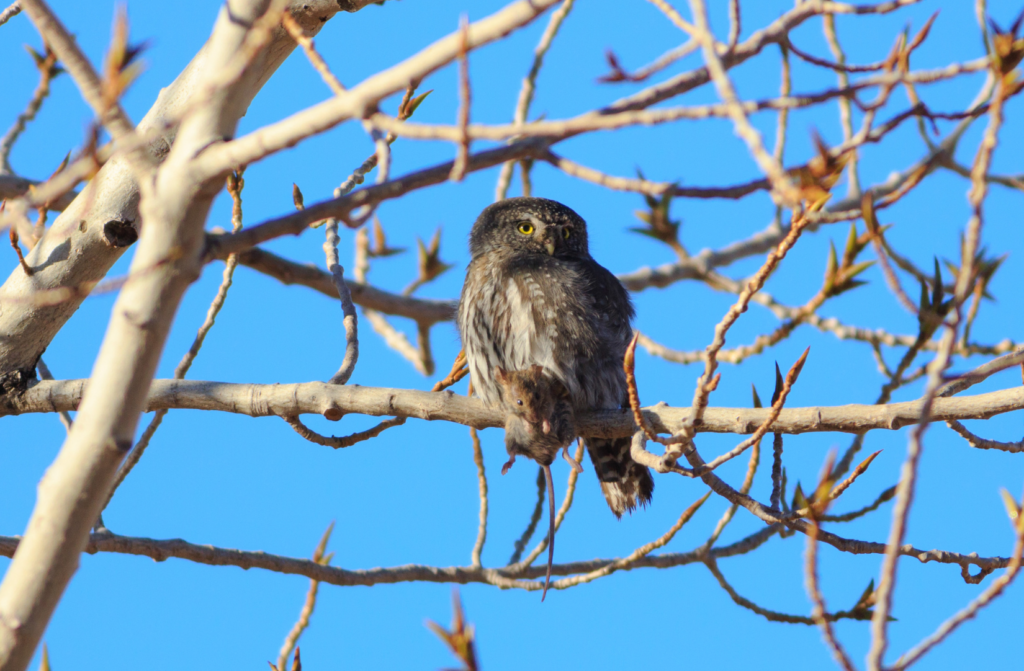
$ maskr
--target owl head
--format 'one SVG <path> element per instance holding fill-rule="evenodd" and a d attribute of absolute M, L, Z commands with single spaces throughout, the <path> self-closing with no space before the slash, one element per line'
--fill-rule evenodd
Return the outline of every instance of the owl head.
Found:
<path fill-rule="evenodd" d="M 576 212 L 562 204 L 549 199 L 526 197 L 504 199 L 485 208 L 474 224 L 470 236 L 470 251 L 473 258 L 499 249 L 548 255 L 558 258 L 584 258 L 589 256 L 586 223 Z"/>

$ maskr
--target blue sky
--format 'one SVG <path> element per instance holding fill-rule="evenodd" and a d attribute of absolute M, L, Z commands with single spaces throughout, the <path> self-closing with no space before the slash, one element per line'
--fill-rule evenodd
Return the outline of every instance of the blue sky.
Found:
<path fill-rule="evenodd" d="M 338 452 L 302 441 L 279 419 L 173 411 L 104 516 L 117 533 L 306 557 L 332 519 L 334 565 L 351 568 L 414 564 L 468 565 L 478 514 L 477 483 L 467 428 L 412 420 L 375 440 Z M 816 628 L 772 623 L 733 604 L 703 565 L 664 570 L 638 569 L 547 596 L 474 585 L 460 589 L 484 669 L 552 667 L 821 668 L 832 663 Z M 112 554 L 85 556 L 45 635 L 54 668 L 179 668 L 184 663 L 254 669 L 275 656 L 305 597 L 306 578 Z M 188 377 L 195 379 L 267 383 L 327 379 L 343 357 L 344 341 L 337 301 L 239 268 L 226 306 Z M 301 648 L 307 668 L 434 668 L 453 665 L 446 648 L 423 625 L 424 618 L 450 622 L 450 586 L 440 583 L 346 588 L 325 585 Z M 1013 538 L 997 489 L 1020 494 L 1024 477 L 1019 455 L 973 450 L 942 424 L 929 429 L 907 541 L 918 547 L 1006 556 Z M 598 84 L 608 47 L 628 69 L 641 66 L 682 41 L 682 35 L 648 3 L 580 2 L 564 25 L 540 77 L 532 114 L 554 119 L 575 115 L 639 90 L 643 86 Z M 558 145 L 558 153 L 603 171 L 697 186 L 739 184 L 760 174 L 727 120 L 590 134 Z M 503 6 L 497 0 L 401 0 L 334 17 L 315 42 L 342 82 L 353 85 L 454 30 L 462 13 L 476 20 Z M 883 382 L 866 343 L 843 342 L 804 325 L 788 341 L 739 366 L 725 365 L 712 405 L 747 407 L 752 383 L 768 398 L 776 359 L 785 368 L 809 345 L 810 357 L 789 406 L 871 403 Z M 307 203 L 323 200 L 373 149 L 360 125 L 349 123 L 248 168 L 243 196 L 246 226 L 291 211 L 291 182 L 301 186 Z M 378 212 L 392 244 L 410 248 L 442 226 L 442 258 L 456 267 L 417 295 L 455 298 L 469 257 L 464 242 L 476 214 L 493 199 L 496 169 L 384 203 Z M 704 488 L 696 482 L 660 475 L 652 507 L 618 521 L 608 512 L 587 463 L 572 510 L 558 536 L 556 561 L 622 556 L 663 533 Z M 838 17 L 838 31 L 852 63 L 881 61 L 905 24 L 915 32 L 934 11 L 941 10 L 930 37 L 912 59 L 914 68 L 936 67 L 982 55 L 972 2 L 929 0 L 886 17 Z M 629 232 L 641 196 L 611 192 L 537 165 L 533 193 L 566 202 L 588 220 L 593 256 L 616 273 L 672 261 L 670 249 Z M 171 3 L 128 2 L 134 40 L 151 39 L 144 73 L 123 101 L 136 122 L 208 37 L 218 5 L 194 0 Z M 894 246 L 922 266 L 959 255 L 959 234 L 969 217 L 965 179 L 940 171 L 880 217 Z M 0 419 L 0 535 L 22 534 L 35 500 L 35 485 L 63 442 L 64 429 L 54 416 Z M 1009 254 L 972 334 L 978 342 L 1021 341 L 1022 194 L 996 186 L 987 203 L 983 240 L 992 252 Z M 890 661 L 984 589 L 962 583 L 957 566 L 900 561 Z M 703 348 L 733 299 L 690 281 L 635 294 L 639 329 L 669 347 Z M 738 592 L 769 609 L 806 615 L 811 607 L 803 587 L 803 538 L 773 539 L 756 553 L 719 562 Z M 509 121 L 546 16 L 529 27 L 470 56 L 475 122 Z M 79 147 L 92 116 L 65 75 L 10 157 L 17 173 L 39 179 L 51 173 L 69 149 Z M 490 522 L 484 565 L 503 565 L 533 508 L 535 469 L 524 460 L 504 477 L 496 477 L 505 456 L 499 429 L 481 433 L 490 480 Z M 919 664 L 924 669 L 1009 665 L 1019 658 L 1013 621 L 1023 601 L 1017 586 Z M 737 201 L 677 199 L 672 209 L 688 249 L 717 248 L 764 228 L 774 211 L 766 193 Z M 239 126 L 242 134 L 321 101 L 330 94 L 301 53 L 293 54 L 263 89 Z M 113 303 L 112 294 L 89 298 L 44 355 L 56 378 L 88 377 Z M 848 226 L 839 224 L 804 238 L 766 288 L 782 302 L 801 305 L 819 288 L 830 239 L 842 246 Z M 878 268 L 865 272 L 870 285 L 827 303 L 820 313 L 864 327 L 914 334 L 915 321 L 887 291 Z M 0 28 L 0 59 L 5 65 L 0 127 L 14 121 L 37 82 L 22 44 L 41 45 L 24 14 Z M 363 324 L 360 362 L 350 383 L 429 390 L 434 380 L 421 377 Z M 820 552 L 825 595 L 833 609 L 849 608 L 879 570 L 880 557 L 844 555 L 825 545 Z M 896 481 L 909 431 L 872 432 L 864 451 L 885 450 L 835 509 L 860 508 Z M 157 375 L 167 378 L 190 343 L 220 280 L 221 264 L 212 264 L 185 297 Z M 861 152 L 861 183 L 871 185 L 915 162 L 926 150 L 912 122 Z M 699 367 L 669 364 L 640 353 L 637 370 L 644 403 L 689 404 Z M 95 64 L 102 61 L 114 3 L 53 1 L 52 5 Z M 834 145 L 842 138 L 835 105 L 792 114 L 787 165 L 810 158 L 812 128 Z M 814 480 L 829 448 L 849 445 L 844 434 L 810 434 L 786 439 L 789 482 Z M 742 97 L 775 96 L 779 83 L 779 51 L 772 48 L 730 73 Z M 457 105 L 456 71 L 449 66 L 422 83 L 435 91 L 416 114 L 421 122 L 453 123 Z M 451 159 L 452 145 L 399 140 L 394 146 L 394 175 Z M 1019 148 L 1024 140 L 1019 98 L 1010 102 L 993 171 L 1020 174 Z M 975 97 L 981 75 L 920 89 L 932 110 L 960 111 Z M 705 541 L 727 502 L 713 497 L 665 551 L 687 551 Z M 412 252 L 373 263 L 370 282 L 398 291 L 416 276 Z M 324 265 L 320 230 L 266 245 L 295 261 Z M 845 536 L 883 542 L 891 519 L 891 504 L 874 516 L 832 529 Z M 791 7 L 789 2 L 745 0 L 743 39 Z M 750 342 L 777 322 L 755 305 L 729 334 L 729 346 Z M 1020 412 L 971 426 L 987 438 L 1017 441 L 1023 428 Z M 810 93 L 835 86 L 834 76 L 794 60 L 794 91 Z M 836 629 L 856 661 L 863 660 L 869 639 L 867 623 L 844 621 Z M 440 377 L 460 348 L 450 323 L 432 329 Z M 820 20 L 810 20 L 792 35 L 800 48 L 828 58 Z M 720 541 L 730 543 L 760 528 L 760 522 L 741 510 Z M 370 425 L 367 418 L 347 417 L 339 424 L 309 420 L 322 433 L 347 433 Z M 730 448 L 736 438 L 702 435 L 698 446 L 706 458 Z M 969 164 L 985 123 L 979 120 L 966 135 L 956 157 Z M 770 459 L 763 459 L 752 494 L 764 502 L 770 494 Z M 1013 22 L 1018 3 L 990 1 L 989 11 L 1003 26 Z M 229 227 L 230 203 L 222 193 L 207 225 Z M 698 104 L 717 100 L 708 85 L 667 104 Z M 711 1 L 712 25 L 721 37 L 727 28 L 724 0 Z M 1020 384 L 1011 370 L 974 389 L 986 391 Z M 774 114 L 752 118 L 769 143 L 774 139 Z M 898 90 L 880 119 L 906 109 L 906 95 Z M 741 482 L 745 459 L 720 473 L 732 484 Z M 727 270 L 739 278 L 762 263 L 754 257 Z M 341 259 L 350 264 L 353 235 L 342 232 Z M 919 383 L 898 391 L 895 401 L 913 399 L 922 391 Z M 556 493 L 562 495 L 568 468 L 555 464 Z M 0 274 L 8 275 L 16 259 L 0 253 Z M 699 65 L 695 54 L 668 72 Z M 959 371 L 982 362 L 977 358 L 954 364 Z M 892 367 L 903 350 L 885 350 Z M 128 254 L 112 272 L 126 271 Z"/>

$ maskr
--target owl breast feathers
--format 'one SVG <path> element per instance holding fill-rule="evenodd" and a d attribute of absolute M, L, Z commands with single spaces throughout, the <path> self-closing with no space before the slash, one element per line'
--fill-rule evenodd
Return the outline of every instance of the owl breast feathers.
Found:
<path fill-rule="evenodd" d="M 502 403 L 502 386 L 497 382 L 496 369 L 521 370 L 537 365 L 565 385 L 577 416 L 594 409 L 619 409 L 627 402 L 626 383 L 621 361 L 632 335 L 630 323 L 635 314 L 628 294 L 616 277 L 589 256 L 585 221 L 571 209 L 554 201 L 537 198 L 510 198 L 491 205 L 483 211 L 470 231 L 471 260 L 459 304 L 458 325 L 474 388 L 484 401 L 496 407 Z M 650 500 L 654 484 L 648 469 L 630 459 L 630 438 L 584 440 L 608 504 L 617 516 Z"/>

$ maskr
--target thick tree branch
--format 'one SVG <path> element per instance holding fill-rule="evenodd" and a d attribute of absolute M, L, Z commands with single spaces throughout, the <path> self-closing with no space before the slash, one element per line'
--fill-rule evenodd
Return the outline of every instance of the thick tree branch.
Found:
<path fill-rule="evenodd" d="M 335 413 L 392 416 L 448 421 L 480 428 L 504 426 L 504 414 L 475 398 L 469 398 L 446 391 L 438 392 L 370 387 L 342 387 L 319 382 L 267 385 L 181 380 L 154 380 L 144 409 L 188 409 L 222 411 L 258 417 Z M 769 431 L 794 434 L 812 432 L 857 432 L 876 429 L 897 429 L 920 422 L 921 403 L 917 400 L 883 405 L 853 405 L 793 408 L 783 409 Z M 0 396 L 0 416 L 27 413 L 68 411 L 77 410 L 88 380 L 66 380 L 33 382 L 26 391 Z M 931 421 L 981 419 L 1024 408 L 1024 386 L 977 395 L 938 399 L 933 403 Z M 701 423 L 696 426 L 697 432 L 752 434 L 768 418 L 771 408 L 708 408 Z M 633 435 L 633 417 L 626 408 L 621 411 L 603 411 L 576 418 L 583 435 L 613 437 Z M 690 408 L 674 408 L 660 404 L 643 409 L 644 416 L 659 433 L 675 433 L 686 417 Z"/>
<path fill-rule="evenodd" d="M 78 566 L 79 555 L 88 542 L 89 532 L 100 513 L 115 474 L 132 441 L 150 384 L 182 295 L 199 273 L 206 215 L 225 175 L 213 175 L 203 179 L 193 165 L 193 156 L 213 139 L 232 132 L 239 116 L 238 101 L 248 87 L 243 77 L 213 91 L 205 105 L 198 105 L 182 123 L 179 136 L 164 165 L 141 181 L 141 214 L 146 221 L 131 270 L 149 269 L 123 288 L 115 304 L 111 320 L 93 370 L 90 388 L 81 401 L 81 410 L 59 454 L 39 484 L 37 501 L 24 537 L 0 586 L 0 667 L 7 671 L 25 670 L 57 604 Z M 267 10 L 267 0 L 230 0 L 221 10 L 206 49 L 209 68 L 199 83 L 209 87 L 242 46 L 253 23 Z M 96 87 L 96 81 L 82 87 Z"/>
<path fill-rule="evenodd" d="M 0 314 L 0 380 L 5 376 L 29 377 L 40 354 L 85 298 L 79 295 L 47 306 L 34 305 L 30 297 L 34 292 L 71 286 L 76 287 L 99 281 L 136 238 L 139 227 L 139 191 L 125 157 L 116 157 L 106 163 L 84 191 L 69 204 L 66 196 L 54 201 L 54 208 L 61 204 L 66 208 L 27 257 L 34 272 L 30 279 L 18 266 L 0 289 L 6 306 Z M 137 134 L 153 136 L 145 150 L 158 162 L 166 156 L 177 134 L 177 122 L 200 94 L 199 84 L 212 67 L 208 43 L 173 82 L 161 91 L 160 96 L 138 126 Z M 296 45 L 285 30 L 272 31 L 269 42 L 234 87 L 237 92 L 229 115 L 237 121 L 260 89 Z M 339 9 L 337 0 L 291 0 L 288 9 L 309 35 L 316 34 Z M 11 178 L 0 179 L 0 194 L 7 188 L 22 188 L 20 181 L 9 187 Z M 359 0 L 347 3 L 351 12 L 368 3 Z"/>
<path fill-rule="evenodd" d="M 294 145 L 306 138 L 329 129 L 346 120 L 368 116 L 378 102 L 390 95 L 404 90 L 433 72 L 453 61 L 465 50 L 472 50 L 504 37 L 511 32 L 528 24 L 559 0 L 519 0 L 492 15 L 467 26 L 464 38 L 461 30 L 450 34 L 402 62 L 371 77 L 357 86 L 320 104 L 233 141 L 213 146 L 203 152 L 198 165 L 202 170 L 215 173 L 237 165 L 244 165 Z"/>

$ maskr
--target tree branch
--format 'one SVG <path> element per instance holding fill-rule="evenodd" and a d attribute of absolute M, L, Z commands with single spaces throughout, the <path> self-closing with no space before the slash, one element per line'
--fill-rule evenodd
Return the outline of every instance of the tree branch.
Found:
<path fill-rule="evenodd" d="M 69 194 L 54 200 L 54 208 L 62 204 L 65 208 L 27 258 L 35 273 L 28 279 L 21 268 L 15 268 L 0 290 L 5 299 L 5 308 L 0 314 L 0 376 L 20 371 L 29 377 L 40 354 L 80 305 L 85 296 L 78 294 L 56 304 L 41 307 L 32 304 L 31 295 L 35 292 L 98 282 L 136 239 L 139 216 L 139 191 L 125 158 L 115 157 L 104 165 L 79 197 Z M 208 42 L 173 82 L 163 90 L 136 130 L 137 135 L 148 137 L 146 150 L 157 162 L 165 158 L 177 134 L 177 122 L 202 94 L 199 84 L 214 65 L 209 59 L 210 47 Z M 237 92 L 229 114 L 237 121 L 260 89 L 296 46 L 285 30 L 277 30 L 271 34 L 270 41 L 233 88 Z M 291 0 L 288 9 L 308 34 L 316 34 L 339 9 L 337 0 Z M 0 198 L 6 185 L 17 178 L 0 179 Z M 356 9 L 368 3 L 360 1 L 347 3 Z M 14 182 L 14 188 L 22 188 L 22 182 Z"/>
<path fill-rule="evenodd" d="M 233 131 L 238 118 L 234 107 L 246 87 L 235 82 L 217 90 L 206 105 L 198 106 L 182 123 L 178 140 L 161 169 L 141 182 L 141 214 L 147 220 L 131 269 L 155 268 L 125 285 L 117 299 L 93 372 L 90 388 L 82 400 L 81 410 L 59 454 L 39 484 L 37 501 L 24 537 L 0 587 L 0 667 L 8 671 L 25 670 L 57 604 L 77 568 L 79 555 L 88 542 L 89 531 L 100 513 L 115 474 L 131 444 L 147 393 L 180 300 L 188 286 L 199 275 L 205 220 L 224 175 L 202 176 L 193 167 L 193 156 L 214 137 Z M 220 73 L 220 68 L 235 55 L 249 32 L 248 26 L 266 11 L 266 0 L 230 0 L 220 12 L 208 45 L 205 85 Z"/>
<path fill-rule="evenodd" d="M 173 409 L 215 410 L 258 417 L 334 413 L 392 416 L 448 421 L 480 428 L 504 426 L 504 413 L 475 398 L 469 398 L 446 391 L 438 392 L 370 387 L 348 387 L 316 382 L 268 385 L 165 379 L 153 381 L 144 410 Z M 858 432 L 877 429 L 894 430 L 920 422 L 921 403 L 915 400 L 884 405 L 846 405 L 783 409 L 769 431 L 792 434 L 812 432 Z M 68 411 L 77 410 L 88 380 L 36 381 L 23 392 L 0 395 L 0 416 L 28 413 Z M 970 396 L 935 399 L 929 421 L 982 419 L 1024 408 L 1024 386 Z M 768 418 L 771 408 L 711 408 L 706 409 L 702 422 L 695 427 L 697 432 L 752 434 Z M 628 410 L 592 412 L 576 419 L 582 435 L 598 437 L 632 436 L 634 428 L 632 414 Z M 660 433 L 674 433 L 689 414 L 689 408 L 675 408 L 660 404 L 643 409 L 646 420 Z"/>

